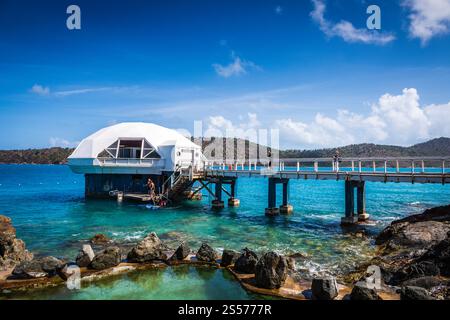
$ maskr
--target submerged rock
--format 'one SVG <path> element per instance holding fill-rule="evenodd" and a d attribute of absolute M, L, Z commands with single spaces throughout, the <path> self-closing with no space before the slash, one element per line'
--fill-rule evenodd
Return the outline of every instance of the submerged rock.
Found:
<path fill-rule="evenodd" d="M 210 262 L 215 262 L 216 260 L 216 251 L 206 243 L 203 243 L 197 252 L 196 256 L 199 261 Z"/>
<path fill-rule="evenodd" d="M 25 261 L 29 261 L 33 259 L 33 254 L 26 250 L 25 243 L 20 239 L 16 239 L 16 229 L 12 226 L 10 218 L 2 215 L 0 215 L 0 270 L 4 270 L 15 266 L 20 263 Z"/>
<path fill-rule="evenodd" d="M 85 246 L 84 244 L 82 248 L 79 252 L 76 258 L 76 264 L 80 267 L 87 267 L 91 263 L 94 258 L 95 255 L 93 250 L 91 246 L 87 244 Z"/>
<path fill-rule="evenodd" d="M 278 288 L 282 286 L 287 277 L 288 265 L 286 258 L 280 255 L 275 252 L 268 252 L 261 257 L 257 263 L 255 267 L 255 280 L 258 287 L 270 289 Z"/>
<path fill-rule="evenodd" d="M 183 242 L 180 245 L 171 257 L 170 260 L 183 260 L 189 255 L 191 251 L 189 245 Z"/>
<path fill-rule="evenodd" d="M 313 299 L 318 300 L 331 300 L 338 296 L 338 288 L 336 280 L 334 277 L 324 277 L 322 278 L 315 278 L 313 279 L 311 288 L 312 292 Z"/>
<path fill-rule="evenodd" d="M 377 293 L 375 289 L 368 288 L 366 284 L 364 283 L 359 282 L 357 283 L 356 283 L 351 292 L 350 297 L 351 300 L 382 300 Z"/>
<path fill-rule="evenodd" d="M 111 241 L 106 235 L 102 234 L 95 234 L 90 240 L 91 243 L 95 245 L 101 245 L 109 243 Z"/>
<path fill-rule="evenodd" d="M 108 247 L 103 251 L 95 256 L 90 265 L 89 264 L 89 268 L 96 270 L 101 270 L 113 267 L 118 265 L 121 261 L 121 257 L 120 248 L 116 247 Z"/>
<path fill-rule="evenodd" d="M 239 256 L 240 255 L 239 252 L 232 250 L 225 249 L 223 251 L 220 265 L 223 267 L 226 267 L 231 265 L 235 263 Z"/>
<path fill-rule="evenodd" d="M 245 248 L 244 250 L 243 248 L 243 252 L 241 255 L 236 261 L 234 266 L 234 270 L 241 273 L 251 274 L 255 273 L 255 267 L 258 261 L 258 256 L 252 251 L 247 248 Z"/>
<path fill-rule="evenodd" d="M 40 278 L 45 277 L 50 277 L 54 276 L 64 267 L 65 263 L 63 261 L 51 256 L 42 258 L 34 259 L 30 261 L 26 261 L 21 263 L 15 267 L 12 273 L 15 277 L 22 279 Z"/>
<path fill-rule="evenodd" d="M 425 289 L 420 287 L 410 286 L 405 286 L 407 287 L 402 287 L 401 292 L 400 299 L 403 300 L 437 300 Z"/>
<path fill-rule="evenodd" d="M 127 259 L 131 262 L 148 262 L 156 260 L 166 260 L 168 256 L 164 253 L 162 243 L 156 234 L 156 233 L 152 232 L 147 236 L 139 243 L 134 247 L 132 249 L 128 254 Z"/>

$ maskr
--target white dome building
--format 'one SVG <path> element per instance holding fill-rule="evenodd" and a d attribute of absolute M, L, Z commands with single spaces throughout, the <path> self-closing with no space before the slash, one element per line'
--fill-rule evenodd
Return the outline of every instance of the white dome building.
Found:
<path fill-rule="evenodd" d="M 198 169 L 203 166 L 205 158 L 202 154 L 200 147 L 176 131 L 155 124 L 135 122 L 137 123 L 122 123 L 104 128 L 83 139 L 68 159 L 68 164 L 75 173 L 86 174 L 86 195 L 104 195 L 113 190 L 128 192 L 145 192 L 144 187 L 149 177 L 156 181 L 157 186 L 161 187 L 162 180 L 172 175 L 176 170 L 194 168 Z"/>

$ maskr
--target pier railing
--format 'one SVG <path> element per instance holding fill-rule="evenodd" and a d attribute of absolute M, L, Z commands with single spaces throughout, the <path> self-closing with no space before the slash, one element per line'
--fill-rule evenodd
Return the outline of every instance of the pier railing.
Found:
<path fill-rule="evenodd" d="M 319 172 L 356 172 L 413 173 L 419 173 L 442 174 L 450 172 L 450 157 L 380 157 L 376 158 L 293 158 L 275 159 L 271 161 L 267 159 L 229 160 L 220 161 L 214 160 L 207 161 L 205 168 L 209 170 L 253 171 L 261 170 L 269 167 L 274 170 L 281 171 L 293 171 L 302 172 L 306 171 Z"/>

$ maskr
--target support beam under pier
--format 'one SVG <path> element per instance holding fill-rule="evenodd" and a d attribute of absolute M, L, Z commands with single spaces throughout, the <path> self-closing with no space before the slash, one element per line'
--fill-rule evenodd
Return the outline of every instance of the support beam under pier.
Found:
<path fill-rule="evenodd" d="M 222 181 L 221 179 L 217 179 L 217 181 L 215 181 L 215 192 L 214 194 L 215 198 L 212 202 L 212 208 L 215 209 L 219 209 L 224 208 L 224 203 L 222 200 Z"/>
<path fill-rule="evenodd" d="M 289 195 L 289 179 L 275 178 L 269 178 L 268 185 L 268 206 L 265 210 L 265 214 L 268 216 L 274 216 L 280 214 L 278 213 L 289 214 L 293 212 L 293 206 L 288 203 Z M 277 205 L 276 196 L 276 188 L 277 184 L 283 184 L 282 204 L 279 208 Z"/>
<path fill-rule="evenodd" d="M 360 221 L 364 221 L 368 219 L 369 215 L 365 211 L 365 181 L 356 181 L 346 180 L 345 183 L 345 216 L 341 220 L 341 224 L 344 225 L 354 224 Z M 355 187 L 357 190 L 357 202 L 356 215 L 355 213 Z"/>

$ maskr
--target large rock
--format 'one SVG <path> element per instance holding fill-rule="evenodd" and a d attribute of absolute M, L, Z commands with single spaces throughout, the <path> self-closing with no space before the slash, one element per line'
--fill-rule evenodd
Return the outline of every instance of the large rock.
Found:
<path fill-rule="evenodd" d="M 87 244 L 85 246 L 84 244 L 82 248 L 79 252 L 76 258 L 76 264 L 80 267 L 88 267 L 94 258 L 95 256 L 94 252 L 91 246 Z"/>
<path fill-rule="evenodd" d="M 95 234 L 90 240 L 91 243 L 95 245 L 104 245 L 110 242 L 111 241 L 106 235 L 102 234 Z"/>
<path fill-rule="evenodd" d="M 445 222 L 431 221 L 422 221 L 418 222 L 397 222 L 393 223 L 388 227 L 382 231 L 376 240 L 376 245 L 384 244 L 395 248 L 405 246 L 412 247 L 416 246 L 422 248 L 433 245 L 447 238 L 447 234 L 450 230 L 450 224 Z"/>
<path fill-rule="evenodd" d="M 189 245 L 183 242 L 179 246 L 171 257 L 170 260 L 174 261 L 175 260 L 183 260 L 189 255 L 191 251 Z"/>
<path fill-rule="evenodd" d="M 435 300 L 426 289 L 419 287 L 409 286 L 405 286 L 407 287 L 402 287 L 400 297 L 401 300 Z"/>
<path fill-rule="evenodd" d="M 312 295 L 313 299 L 318 300 L 331 300 L 338 296 L 338 288 L 336 280 L 334 277 L 324 277 L 322 278 L 314 278 L 312 282 L 311 291 L 312 289 Z"/>
<path fill-rule="evenodd" d="M 357 283 L 356 283 L 351 292 L 350 297 L 351 300 L 382 300 L 377 293 L 375 289 L 368 288 L 366 284 L 364 283 L 359 282 Z"/>
<path fill-rule="evenodd" d="M 16 229 L 12 226 L 10 218 L 5 216 L 0 215 L 0 270 L 4 270 L 15 266 L 21 262 L 33 260 L 33 255 L 26 250 L 24 242 L 21 240 L 16 238 Z"/>
<path fill-rule="evenodd" d="M 89 268 L 96 270 L 101 270 L 113 267 L 118 265 L 121 261 L 121 257 L 120 248 L 116 247 L 108 247 L 103 251 L 95 256 L 90 265 L 89 264 Z"/>
<path fill-rule="evenodd" d="M 215 250 L 206 243 L 203 243 L 197 252 L 196 257 L 199 261 L 208 262 L 215 262 L 217 257 L 217 254 Z"/>
<path fill-rule="evenodd" d="M 258 287 L 270 289 L 278 288 L 282 286 L 287 277 L 288 265 L 286 258 L 280 255 L 275 252 L 268 252 L 261 257 L 257 263 L 255 267 L 255 280 Z"/>
<path fill-rule="evenodd" d="M 224 249 L 223 251 L 220 265 L 223 267 L 226 267 L 231 265 L 234 264 L 240 255 L 239 252 L 232 250 Z"/>
<path fill-rule="evenodd" d="M 65 263 L 63 261 L 51 256 L 42 258 L 36 259 L 29 261 L 25 261 L 21 263 L 14 268 L 12 273 L 15 277 L 23 279 L 50 277 L 54 276 L 64 267 Z"/>
<path fill-rule="evenodd" d="M 236 261 L 234 266 L 234 270 L 241 273 L 251 274 L 255 273 L 255 267 L 258 261 L 258 256 L 252 251 L 247 248 L 245 248 L 244 250 L 243 248 L 243 252 L 241 255 Z"/>
<path fill-rule="evenodd" d="M 446 285 L 448 284 L 439 277 L 431 276 L 423 276 L 425 277 L 421 277 L 408 280 L 402 283 L 403 286 L 407 286 L 420 287 L 425 289 L 429 289 L 442 285 Z"/>
<path fill-rule="evenodd" d="M 156 233 L 152 232 L 139 243 L 134 247 L 132 249 L 128 254 L 127 259 L 131 262 L 138 262 L 140 263 L 144 262 L 148 262 L 156 260 L 167 260 L 167 255 L 164 253 L 162 243 L 156 234 Z"/>

